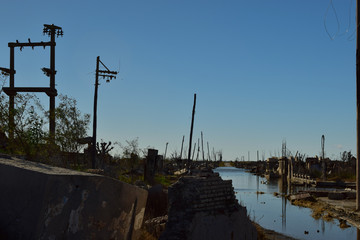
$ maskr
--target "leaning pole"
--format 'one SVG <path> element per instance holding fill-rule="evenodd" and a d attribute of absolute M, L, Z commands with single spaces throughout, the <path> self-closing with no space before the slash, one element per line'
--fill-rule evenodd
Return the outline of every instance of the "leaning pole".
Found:
<path fill-rule="evenodd" d="M 192 118 L 190 131 L 189 144 L 188 158 L 187 163 L 188 164 L 187 168 L 190 169 L 191 161 L 191 153 L 192 139 L 193 131 L 194 119 L 196 103 L 196 94 L 194 94 L 194 101 L 192 113 Z"/>
<path fill-rule="evenodd" d="M 356 173 L 356 211 L 360 211 L 360 181 L 359 183 L 360 177 L 360 149 L 359 145 L 360 141 L 359 136 L 360 138 L 359 129 L 360 131 L 359 120 L 359 115 L 360 93 L 360 88 L 359 90 L 360 84 L 360 68 L 359 70 L 360 64 L 360 55 L 359 50 L 360 46 L 359 41 L 359 35 L 360 23 L 359 19 L 360 15 L 359 10 L 359 6 L 360 0 L 357 0 L 356 5 L 356 14 L 357 30 L 356 51 L 356 94 L 357 104 L 356 102 L 357 114 L 356 124 L 357 132 L 357 152 Z"/>

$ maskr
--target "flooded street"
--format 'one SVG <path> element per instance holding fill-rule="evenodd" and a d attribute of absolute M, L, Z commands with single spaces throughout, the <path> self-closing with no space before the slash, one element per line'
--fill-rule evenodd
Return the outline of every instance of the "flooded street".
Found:
<path fill-rule="evenodd" d="M 322 219 L 314 219 L 311 215 L 311 209 L 294 206 L 285 198 L 275 193 L 288 193 L 286 186 L 281 185 L 281 180 L 277 179 L 269 182 L 264 178 L 252 174 L 247 172 L 243 169 L 239 169 L 232 167 L 221 167 L 214 170 L 219 173 L 223 180 L 232 179 L 234 190 L 239 203 L 247 208 L 248 214 L 252 220 L 258 223 L 263 227 L 278 232 L 280 232 L 298 239 L 322 239 L 327 240 L 331 239 L 335 240 L 342 239 L 353 240 L 357 239 L 357 230 L 354 226 L 342 230 L 339 226 L 339 222 L 336 218 L 331 221 L 325 221 Z"/>

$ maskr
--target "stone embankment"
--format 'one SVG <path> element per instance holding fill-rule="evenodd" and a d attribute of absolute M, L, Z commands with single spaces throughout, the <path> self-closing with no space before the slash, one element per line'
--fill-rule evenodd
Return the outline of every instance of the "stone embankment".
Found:
<path fill-rule="evenodd" d="M 0 158 L 0 189 L 1 193 L 0 204 L 0 239 L 130 239 L 139 239 L 148 195 L 147 191 L 131 185 L 106 177 L 94 174 L 85 173 L 7 157 L 9 158 Z"/>
<path fill-rule="evenodd" d="M 231 240 L 240 239 L 257 239 L 257 232 L 255 227 L 248 218 L 246 208 L 238 204 L 234 192 L 231 180 L 223 181 L 218 174 L 207 170 L 194 173 L 190 176 L 185 176 L 180 179 L 168 189 L 169 205 L 168 219 L 165 230 L 159 238 L 161 240 L 173 240 L 194 239 L 198 240 L 227 239 Z"/>

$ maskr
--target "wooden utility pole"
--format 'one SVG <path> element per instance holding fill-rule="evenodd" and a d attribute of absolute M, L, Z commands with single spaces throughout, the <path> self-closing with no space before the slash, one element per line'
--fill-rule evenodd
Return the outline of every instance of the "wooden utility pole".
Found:
<path fill-rule="evenodd" d="M 184 137 L 186 136 L 183 135 L 181 148 L 180 157 L 180 161 L 182 158 L 183 147 L 184 141 Z"/>
<path fill-rule="evenodd" d="M 207 142 L 208 156 L 208 161 L 211 161 L 209 149 L 209 142 Z"/>
<path fill-rule="evenodd" d="M 63 31 L 61 27 L 55 26 L 53 23 L 52 25 L 44 24 L 43 33 L 51 37 L 49 42 L 31 42 L 30 37 L 27 42 L 20 43 L 17 39 L 16 42 L 9 42 L 8 46 L 10 49 L 10 69 L 4 68 L 0 68 L 3 73 L 10 75 L 10 82 L 9 87 L 3 87 L 3 91 L 9 96 L 9 137 L 12 141 L 14 138 L 14 130 L 15 126 L 14 119 L 14 101 L 15 95 L 19 92 L 43 92 L 47 94 L 50 98 L 49 109 L 49 132 L 50 138 L 53 142 L 55 139 L 55 98 L 57 95 L 55 80 L 56 71 L 55 66 L 55 48 L 56 44 L 55 40 L 55 36 L 63 36 Z M 24 47 L 30 47 L 33 49 L 36 47 L 44 47 L 42 48 L 50 47 L 50 68 L 42 68 L 42 70 L 46 76 L 50 78 L 50 87 L 15 87 L 14 76 L 16 72 L 14 68 L 14 56 L 15 58 L 14 50 L 17 46 L 21 52 Z"/>
<path fill-rule="evenodd" d="M 105 79 L 106 77 L 106 82 L 110 82 L 112 78 L 116 79 L 116 76 L 118 72 L 114 71 L 110 71 L 101 61 L 99 56 L 97 56 L 96 65 L 95 85 L 94 100 L 93 127 L 92 148 L 91 152 L 93 153 L 91 154 L 92 160 L 92 168 L 96 168 L 96 147 L 97 127 L 97 105 L 98 93 L 99 77 L 103 77 Z M 106 70 L 99 70 L 99 66 L 100 62 L 102 65 Z"/>
<path fill-rule="evenodd" d="M 190 133 L 189 144 L 188 161 L 188 169 L 190 169 L 191 160 L 190 156 L 191 158 L 191 153 L 192 139 L 193 131 L 194 119 L 196 103 L 196 92 L 194 95 L 194 101 L 192 113 L 192 119 Z"/>
<path fill-rule="evenodd" d="M 197 162 L 199 158 L 200 146 L 200 140 L 198 137 L 198 148 L 196 160 Z"/>
<path fill-rule="evenodd" d="M 360 17 L 360 0 L 357 0 L 356 5 L 356 20 L 357 31 L 356 52 L 356 84 L 357 114 L 357 121 L 356 119 L 357 125 L 357 154 L 356 175 L 356 210 L 359 211 L 360 209 L 360 145 L 359 147 L 360 141 L 360 135 L 359 130 L 360 132 L 359 119 L 359 114 L 360 108 L 359 110 L 360 100 L 360 55 L 359 51 L 360 45 L 360 35 L 359 37 L 360 23 L 359 19 Z"/>
<path fill-rule="evenodd" d="M 201 130 L 201 139 L 202 149 L 202 153 L 203 161 L 205 161 L 204 152 L 203 139 L 203 133 Z"/>
<path fill-rule="evenodd" d="M 195 142 L 193 151 L 191 160 L 195 159 L 194 158 L 194 156 L 196 148 L 196 142 Z"/>
<path fill-rule="evenodd" d="M 167 147 L 168 147 L 168 143 L 167 141 L 166 146 L 164 156 L 164 161 L 166 159 Z"/>

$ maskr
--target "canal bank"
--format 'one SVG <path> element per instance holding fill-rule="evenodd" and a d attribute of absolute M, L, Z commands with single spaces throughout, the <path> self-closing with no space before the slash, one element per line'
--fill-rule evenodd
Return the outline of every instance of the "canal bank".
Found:
<path fill-rule="evenodd" d="M 227 180 L 232 179 L 238 201 L 247 208 L 250 218 L 264 228 L 273 231 L 289 236 L 294 239 L 357 239 L 357 228 L 351 225 L 347 228 L 340 228 L 341 221 L 334 218 L 330 219 L 316 218 L 312 217 L 313 212 L 310 208 L 292 205 L 290 201 L 284 196 L 288 195 L 288 189 L 279 180 L 272 180 L 268 181 L 264 178 L 250 174 L 243 169 L 224 167 L 213 170 L 219 173 L 222 178 Z M 348 212 L 344 211 L 344 215 L 348 215 Z M 273 238 L 277 240 L 282 238 Z M 351 222 L 347 220 L 348 224 Z"/>
<path fill-rule="evenodd" d="M 318 197 L 312 200 L 302 199 L 304 200 L 296 200 L 291 203 L 294 205 L 310 208 L 313 211 L 312 216 L 315 218 L 322 218 L 330 220 L 333 219 L 338 219 L 340 228 L 347 228 L 351 225 L 359 229 L 360 227 L 360 213 L 356 211 L 356 204 L 355 200 L 351 199 L 335 200 L 330 199 L 327 197 Z"/>

